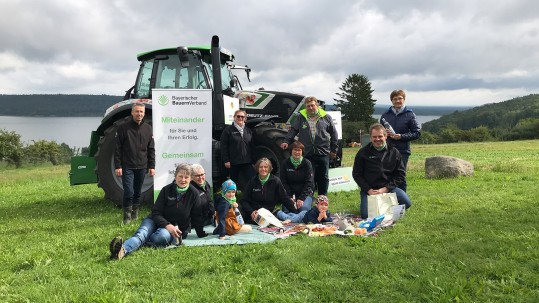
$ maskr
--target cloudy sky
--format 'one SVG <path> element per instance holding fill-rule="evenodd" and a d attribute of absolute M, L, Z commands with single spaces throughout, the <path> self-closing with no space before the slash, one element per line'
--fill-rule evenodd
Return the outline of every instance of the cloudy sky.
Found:
<path fill-rule="evenodd" d="M 134 82 L 138 65 L 136 53 L 166 47 L 209 44 L 212 35 L 219 34 L 222 46 L 235 53 L 238 64 L 248 64 L 253 70 L 251 83 L 243 83 L 244 88 L 263 88 L 313 95 L 327 101 L 332 101 L 347 76 L 356 73 L 369 77 L 378 104 L 389 104 L 389 91 L 399 88 L 406 89 L 408 105 L 463 105 L 470 106 L 503 101 L 516 97 L 539 92 L 539 2 L 535 0 L 489 1 L 484 0 L 408 1 L 373 0 L 369 1 L 335 0 L 226 0 L 168 1 L 118 0 L 0 0 L 3 16 L 0 20 L 0 94 L 7 94 L 99 94 L 122 95 Z"/>

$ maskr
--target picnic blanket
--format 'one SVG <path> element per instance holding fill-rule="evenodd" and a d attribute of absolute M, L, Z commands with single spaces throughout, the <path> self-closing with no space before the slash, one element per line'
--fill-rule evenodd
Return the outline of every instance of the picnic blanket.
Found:
<path fill-rule="evenodd" d="M 364 236 L 362 237 L 376 236 L 386 228 L 395 224 L 394 220 L 385 221 L 370 230 L 360 234 L 354 233 L 355 229 L 364 221 L 356 215 L 346 214 L 342 214 L 334 217 L 334 222 L 326 224 L 306 224 L 290 223 L 280 227 L 272 226 L 262 227 L 255 225 L 251 225 L 253 231 L 246 233 L 238 233 L 232 236 L 227 235 L 225 240 L 220 240 L 218 235 L 211 235 L 215 227 L 211 225 L 204 226 L 204 229 L 209 235 L 203 238 L 199 238 L 193 233 L 183 240 L 182 246 L 230 245 L 233 244 L 239 245 L 253 243 L 269 243 L 279 239 L 283 239 L 298 234 L 305 234 L 312 237 L 338 235 L 341 236 Z M 345 229 L 342 225 L 343 220 L 348 223 L 348 229 Z M 175 244 L 166 248 L 176 248 Z"/>
<path fill-rule="evenodd" d="M 276 240 L 278 238 L 268 233 L 265 233 L 256 229 L 259 228 L 255 225 L 252 225 L 252 231 L 248 233 L 238 233 L 232 236 L 227 235 L 225 240 L 220 240 L 218 235 L 211 235 L 215 227 L 210 225 L 204 227 L 204 229 L 209 235 L 203 238 L 199 238 L 194 234 L 190 234 L 187 238 L 183 240 L 182 245 L 187 246 L 194 246 L 217 245 L 243 244 L 254 243 L 268 243 Z"/>

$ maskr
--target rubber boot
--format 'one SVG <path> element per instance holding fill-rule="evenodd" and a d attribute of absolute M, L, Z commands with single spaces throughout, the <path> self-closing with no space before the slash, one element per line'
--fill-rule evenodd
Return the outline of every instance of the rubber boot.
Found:
<path fill-rule="evenodd" d="M 133 205 L 132 208 L 131 216 L 131 220 L 135 221 L 136 220 L 138 219 L 139 209 L 140 209 L 140 205 Z"/>
<path fill-rule="evenodd" d="M 131 223 L 132 217 L 132 210 L 133 212 L 132 206 L 128 206 L 123 208 L 123 224 L 126 225 Z"/>

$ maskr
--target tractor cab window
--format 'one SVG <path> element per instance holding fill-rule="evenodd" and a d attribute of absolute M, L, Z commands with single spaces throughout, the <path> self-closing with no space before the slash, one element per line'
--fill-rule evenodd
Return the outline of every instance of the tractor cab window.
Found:
<path fill-rule="evenodd" d="M 222 87 L 223 91 L 230 91 L 232 94 L 238 90 L 236 85 L 231 85 L 231 81 L 235 78 L 231 71 L 229 67 L 226 63 L 224 59 L 225 58 L 221 58 L 221 77 Z M 206 66 L 209 73 L 209 75 L 213 82 L 213 71 L 211 61 L 211 56 L 207 55 L 209 56 L 204 56 L 203 60 Z"/>
<path fill-rule="evenodd" d="M 202 64 L 193 54 L 189 54 L 189 67 L 183 67 L 180 62 L 178 55 L 171 55 L 166 58 L 168 59 L 158 60 L 155 87 L 156 88 L 165 88 L 188 89 L 207 89 L 209 86 L 204 75 Z"/>
<path fill-rule="evenodd" d="M 142 62 L 140 68 L 135 87 L 134 96 L 136 98 L 148 98 L 150 94 L 150 82 L 152 70 L 154 62 L 153 59 L 146 61 Z"/>

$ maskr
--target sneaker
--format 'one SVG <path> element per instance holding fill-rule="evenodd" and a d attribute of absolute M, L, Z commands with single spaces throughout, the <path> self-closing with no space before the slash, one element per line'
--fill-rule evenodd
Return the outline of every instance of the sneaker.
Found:
<path fill-rule="evenodd" d="M 121 260 L 125 255 L 125 251 L 123 245 L 123 239 L 120 237 L 115 237 L 111 242 L 109 245 L 109 249 L 111 254 L 109 259 L 117 260 Z"/>

